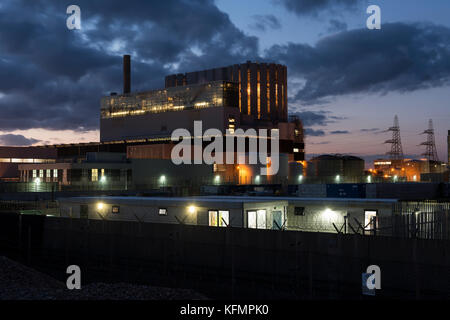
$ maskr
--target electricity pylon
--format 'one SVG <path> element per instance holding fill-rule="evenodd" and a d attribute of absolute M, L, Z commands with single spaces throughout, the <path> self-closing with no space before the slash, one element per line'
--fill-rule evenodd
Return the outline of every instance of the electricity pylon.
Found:
<path fill-rule="evenodd" d="M 428 129 L 422 132 L 422 134 L 427 134 L 427 141 L 420 144 L 426 146 L 426 152 L 421 155 L 425 156 L 429 161 L 439 161 L 436 148 L 435 141 L 434 131 L 432 119 L 429 120 L 429 125 Z"/>
<path fill-rule="evenodd" d="M 392 139 L 385 141 L 385 143 L 387 143 L 391 144 L 391 151 L 386 153 L 389 155 L 391 160 L 403 160 L 404 158 L 402 146 L 401 142 L 400 129 L 399 124 L 398 117 L 396 114 L 394 120 L 394 125 L 388 129 L 388 131 L 392 131 Z"/>

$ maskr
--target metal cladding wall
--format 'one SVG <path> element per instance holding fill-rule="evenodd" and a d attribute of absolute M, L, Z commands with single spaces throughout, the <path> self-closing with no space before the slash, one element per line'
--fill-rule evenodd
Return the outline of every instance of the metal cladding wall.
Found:
<path fill-rule="evenodd" d="M 228 123 L 229 117 L 238 118 L 239 112 L 235 107 L 212 107 L 203 109 L 190 109 L 174 112 L 150 113 L 141 115 L 119 118 L 109 118 L 100 120 L 100 141 L 104 142 L 109 141 L 165 137 L 170 137 L 173 131 L 180 128 L 187 129 L 192 135 L 194 132 L 194 121 L 202 121 L 202 127 L 203 131 L 212 128 L 216 128 L 224 132 L 228 127 Z"/>
<path fill-rule="evenodd" d="M 57 152 L 55 148 L 51 147 L 0 147 L 0 158 L 7 158 L 30 159 L 55 159 Z"/>
<path fill-rule="evenodd" d="M 448 157 L 447 161 L 448 160 L 447 164 L 450 165 L 450 130 L 448 130 L 447 143 L 448 141 Z"/>
<path fill-rule="evenodd" d="M 366 198 L 366 184 L 326 184 L 326 196 L 330 198 Z"/>
<path fill-rule="evenodd" d="M 166 88 L 221 80 L 239 82 L 240 100 L 239 106 L 242 114 L 251 116 L 256 119 L 269 120 L 287 121 L 288 108 L 287 103 L 287 67 L 279 64 L 267 63 L 253 63 L 247 60 L 247 63 L 218 68 L 180 74 L 166 76 L 165 81 Z"/>
<path fill-rule="evenodd" d="M 55 159 L 57 156 L 57 152 L 56 148 L 50 147 L 0 147 L 0 159 L 4 159 L 0 163 L 0 179 L 11 178 L 19 178 L 18 164 L 23 162 L 22 161 L 29 164 L 31 159 Z"/>

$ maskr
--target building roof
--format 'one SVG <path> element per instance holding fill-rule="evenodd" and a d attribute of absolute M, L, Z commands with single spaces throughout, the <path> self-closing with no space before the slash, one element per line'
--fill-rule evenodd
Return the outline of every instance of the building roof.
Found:
<path fill-rule="evenodd" d="M 180 202 L 224 202 L 233 203 L 256 202 L 290 201 L 311 202 L 366 202 L 364 203 L 373 202 L 383 202 L 394 203 L 399 201 L 397 199 L 355 198 L 311 198 L 289 197 L 277 197 L 255 196 L 209 196 L 187 197 L 154 197 L 124 196 L 102 196 L 94 197 L 90 196 L 88 197 L 82 197 L 62 198 L 58 199 L 59 201 L 78 202 L 91 202 L 98 201 L 121 202 L 134 202 L 138 201 L 144 203 L 158 201 L 165 202 L 163 201 Z"/>
<path fill-rule="evenodd" d="M 355 156 L 338 154 L 323 154 L 325 155 L 320 155 L 313 158 L 310 160 L 353 160 L 364 161 L 363 159 Z"/>

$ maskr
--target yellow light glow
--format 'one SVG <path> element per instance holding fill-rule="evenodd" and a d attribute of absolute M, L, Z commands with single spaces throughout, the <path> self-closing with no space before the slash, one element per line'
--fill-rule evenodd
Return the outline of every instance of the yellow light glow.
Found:
<path fill-rule="evenodd" d="M 100 203 L 97 203 L 97 208 L 98 210 L 102 210 L 104 208 L 104 204 L 102 202 L 98 202 Z"/>
<path fill-rule="evenodd" d="M 196 207 L 192 205 L 188 207 L 188 212 L 191 214 L 195 213 L 196 209 Z"/>
<path fill-rule="evenodd" d="M 325 220 L 329 221 L 331 221 L 335 220 L 337 215 L 335 211 L 331 210 L 330 208 L 326 208 L 322 213 L 322 216 Z"/>

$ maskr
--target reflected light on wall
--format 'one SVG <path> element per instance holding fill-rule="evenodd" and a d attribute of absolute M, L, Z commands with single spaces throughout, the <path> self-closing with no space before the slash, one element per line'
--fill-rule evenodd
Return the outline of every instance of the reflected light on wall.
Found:
<path fill-rule="evenodd" d="M 321 215 L 323 219 L 324 219 L 331 222 L 337 219 L 337 213 L 329 208 L 326 208 L 322 213 Z"/>

